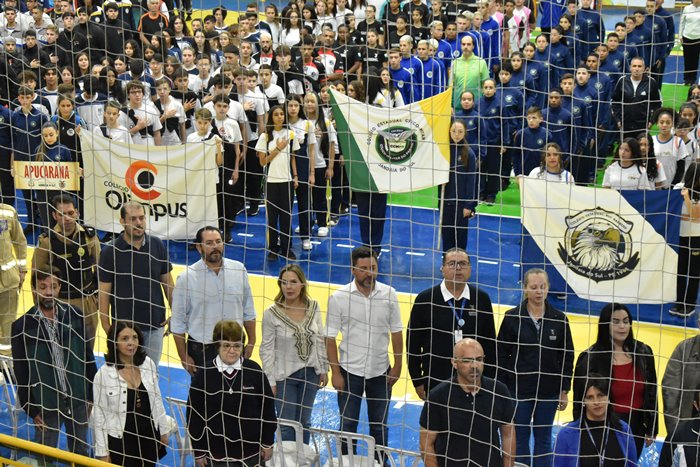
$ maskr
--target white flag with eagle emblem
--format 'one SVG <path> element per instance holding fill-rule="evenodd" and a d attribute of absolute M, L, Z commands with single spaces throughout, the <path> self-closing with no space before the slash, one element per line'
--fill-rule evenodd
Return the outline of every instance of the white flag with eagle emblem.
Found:
<path fill-rule="evenodd" d="M 580 298 L 604 302 L 639 303 L 655 304 L 673 302 L 676 298 L 677 253 L 669 244 L 678 244 L 677 231 L 673 234 L 665 222 L 655 222 L 653 218 L 669 219 L 669 203 L 678 192 L 670 192 L 670 196 L 651 192 L 620 192 L 610 189 L 581 187 L 563 183 L 555 183 L 537 179 L 525 178 L 521 190 L 522 224 L 532 239 L 566 283 Z M 525 245 L 522 256 L 527 256 Z"/>

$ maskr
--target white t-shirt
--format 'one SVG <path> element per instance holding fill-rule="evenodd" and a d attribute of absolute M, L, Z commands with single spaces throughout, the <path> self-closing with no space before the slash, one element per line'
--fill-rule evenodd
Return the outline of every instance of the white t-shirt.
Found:
<path fill-rule="evenodd" d="M 319 143 L 316 148 L 315 159 L 314 168 L 326 168 L 327 166 L 325 156 L 330 156 L 327 154 L 323 154 L 319 139 L 317 134 L 316 138 Z M 337 134 L 331 120 L 325 119 L 328 136 L 329 150 L 331 145 L 335 145 L 337 148 Z M 316 124 L 316 120 L 310 120 L 313 126 L 314 131 L 315 133 L 317 128 Z"/>
<path fill-rule="evenodd" d="M 269 87 L 263 90 L 268 100 L 268 106 L 269 104 L 269 100 L 275 101 L 281 103 L 279 104 L 284 104 L 286 100 L 286 97 L 281 87 L 275 84 L 271 83 Z"/>
<path fill-rule="evenodd" d="M 254 92 L 249 90 L 242 96 L 240 96 L 240 104 L 243 105 L 246 103 L 251 102 L 255 105 L 255 112 L 257 116 L 264 116 L 266 111 L 266 105 L 267 99 L 262 93 L 259 95 Z M 258 127 L 257 131 L 253 131 L 249 121 L 247 121 L 248 141 L 257 140 L 259 132 L 265 130 Z"/>
<path fill-rule="evenodd" d="M 619 190 L 655 190 L 654 184 L 649 179 L 645 168 L 634 165 L 625 169 L 617 162 L 613 162 L 605 171 L 603 182 L 603 187 Z"/>
<path fill-rule="evenodd" d="M 186 121 L 186 115 L 183 107 L 180 101 L 170 97 L 170 101 L 162 106 L 163 114 L 172 109 L 176 111 L 174 118 L 177 118 L 179 124 L 184 124 Z M 165 127 L 163 127 L 162 136 L 162 145 L 178 145 L 182 144 L 179 133 L 179 126 L 175 131 L 170 131 Z"/>
<path fill-rule="evenodd" d="M 657 160 L 659 162 L 663 165 L 667 179 L 662 188 L 670 188 L 672 182 L 675 177 L 677 170 L 677 162 L 686 158 L 687 156 L 685 145 L 680 138 L 674 136 L 666 142 L 660 141 L 658 135 L 653 138 L 654 148 L 654 153 Z"/>
<path fill-rule="evenodd" d="M 562 170 L 561 173 L 553 173 L 546 170 L 541 170 L 541 167 L 535 167 L 528 175 L 528 177 L 547 181 L 548 182 L 558 182 L 565 183 L 574 184 L 575 182 L 574 178 L 570 172 L 566 170 Z"/>
<path fill-rule="evenodd" d="M 244 110 L 242 106 L 238 101 L 230 100 L 227 116 L 237 122 L 244 124 L 244 129 L 246 128 L 247 118 Z M 202 107 L 208 109 L 215 117 L 216 113 L 213 101 L 210 101 Z"/>
<path fill-rule="evenodd" d="M 106 128 L 108 136 L 112 141 L 130 144 L 133 144 L 133 139 L 127 128 L 122 125 L 120 125 L 115 128 Z M 103 136 L 102 129 L 100 126 L 97 126 L 92 129 L 93 133 Z"/>
<path fill-rule="evenodd" d="M 153 132 L 162 130 L 162 125 L 160 122 L 160 113 L 153 103 L 149 100 L 144 99 L 144 100 L 139 108 L 133 109 L 136 118 L 145 118 L 148 126 L 150 126 Z M 132 135 L 133 144 L 146 144 L 153 143 L 154 139 L 149 133 L 143 136 L 138 132 Z M 135 126 L 135 122 L 123 111 L 119 115 L 118 123 L 130 130 Z"/>
<path fill-rule="evenodd" d="M 291 152 L 299 150 L 299 144 L 292 130 L 288 129 L 283 129 L 279 131 L 273 130 L 272 135 L 272 141 L 268 142 L 268 137 L 267 132 L 262 133 L 257 142 L 255 149 L 257 152 L 261 152 L 268 154 L 277 147 L 276 144 L 279 139 L 288 139 L 289 141 L 286 147 L 279 152 L 267 165 L 267 183 L 283 183 L 293 181 L 290 170 L 291 156 Z"/>
<path fill-rule="evenodd" d="M 242 142 L 242 136 L 240 131 L 240 127 L 237 122 L 232 119 L 228 118 L 224 120 L 219 120 L 214 117 L 213 122 L 216 127 L 223 140 L 228 143 L 238 143 Z"/>

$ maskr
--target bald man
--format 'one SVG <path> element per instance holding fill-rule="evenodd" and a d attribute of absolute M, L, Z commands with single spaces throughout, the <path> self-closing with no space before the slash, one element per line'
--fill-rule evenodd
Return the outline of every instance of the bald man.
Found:
<path fill-rule="evenodd" d="M 455 375 L 452 380 L 442 383 L 429 393 L 427 401 L 423 408 L 420 419 L 420 447 L 426 467 L 510 467 L 514 466 L 515 444 L 515 432 L 513 422 L 515 404 L 505 385 L 483 375 L 484 365 L 484 352 L 482 346 L 475 339 L 463 339 L 455 345 L 452 359 Z"/>

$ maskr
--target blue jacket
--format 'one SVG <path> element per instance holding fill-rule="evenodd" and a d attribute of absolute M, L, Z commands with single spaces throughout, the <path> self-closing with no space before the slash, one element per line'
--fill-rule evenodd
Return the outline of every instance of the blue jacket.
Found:
<path fill-rule="evenodd" d="M 522 128 L 525 111 L 523 95 L 519 89 L 514 87 L 500 86 L 496 90 L 495 98 L 499 101 L 502 121 L 500 137 L 503 145 L 509 146 L 513 140 L 516 131 Z"/>
<path fill-rule="evenodd" d="M 484 146 L 493 145 L 503 146 L 501 135 L 501 109 L 500 101 L 495 94 L 490 99 L 483 95 L 479 101 L 479 112 L 483 125 L 484 132 L 482 142 Z"/>
<path fill-rule="evenodd" d="M 554 450 L 553 465 L 559 467 L 577 467 L 580 441 L 580 427 L 581 419 L 570 422 L 560 429 L 555 441 Z M 614 430 L 615 435 L 622 450 L 626 456 L 626 467 L 632 467 L 637 466 L 638 455 L 637 456 L 635 443 L 629 426 L 621 420 L 622 430 Z"/>
<path fill-rule="evenodd" d="M 52 146 L 46 146 L 46 152 L 41 160 L 45 161 L 54 162 L 72 162 L 73 160 L 72 154 L 68 148 L 61 144 L 57 143 Z M 37 158 L 38 152 L 35 156 L 35 161 Z"/>
<path fill-rule="evenodd" d="M 549 83 L 548 66 L 536 60 L 530 60 L 526 59 L 523 63 L 523 68 L 530 79 L 526 79 L 525 102 L 525 112 L 530 106 L 537 105 L 540 109 L 544 108 L 547 101 L 547 97 L 549 92 Z"/>
<path fill-rule="evenodd" d="M 591 138 L 591 133 L 590 106 L 586 104 L 583 100 L 578 99 L 571 96 L 562 96 L 562 107 L 571 113 L 575 131 L 574 140 L 576 144 L 571 147 L 571 153 L 582 154 L 585 145 L 587 145 Z"/>
<path fill-rule="evenodd" d="M 651 33 L 652 43 L 651 48 L 650 65 L 652 65 L 658 60 L 664 59 L 667 55 L 669 38 L 668 35 L 668 28 L 665 20 L 658 16 L 651 16 L 647 15 L 644 21 L 643 26 L 647 28 Z M 672 41 L 675 39 L 669 39 Z"/>
<path fill-rule="evenodd" d="M 482 144 L 482 136 L 485 137 L 484 122 L 479 113 L 474 107 L 469 112 L 461 108 L 455 111 L 455 119 L 463 120 L 467 128 L 467 142 L 474 151 L 477 156 L 481 159 L 485 157 L 486 153 L 486 145 Z"/>
<path fill-rule="evenodd" d="M 568 159 L 571 147 L 576 147 L 577 143 L 575 139 L 575 132 L 572 140 L 572 116 L 570 111 L 561 106 L 556 108 L 549 107 L 543 110 L 543 116 L 544 122 L 552 137 L 551 141 L 556 143 L 561 147 L 564 159 Z"/>
<path fill-rule="evenodd" d="M 650 30 L 642 24 L 627 34 L 627 40 L 635 44 L 637 48 L 638 54 L 644 58 L 646 66 L 651 66 L 651 47 L 652 34 Z"/>
<path fill-rule="evenodd" d="M 461 147 L 454 144 L 450 144 L 450 154 L 451 166 L 449 174 L 449 180 L 444 189 L 444 203 L 457 204 L 458 212 L 465 208 L 474 210 L 477 203 L 476 180 L 476 174 L 478 171 L 475 154 L 471 147 L 468 151 L 468 168 L 463 166 L 458 149 Z"/>
<path fill-rule="evenodd" d="M 566 11 L 566 1 L 562 0 L 543 0 L 537 3 L 539 12 L 538 16 L 540 20 L 540 26 L 543 28 L 551 28 L 559 25 L 559 21 L 561 17 Z"/>
<path fill-rule="evenodd" d="M 395 70 L 389 67 L 390 76 L 394 84 L 401 94 L 405 104 L 408 104 L 414 102 L 413 83 L 413 78 L 410 72 L 406 68 L 402 67 L 397 70 Z"/>
<path fill-rule="evenodd" d="M 12 137 L 14 156 L 14 160 L 21 161 L 29 161 L 32 154 L 33 155 L 41 142 L 41 130 L 44 124 L 48 121 L 48 117 L 36 108 L 32 108 L 29 114 L 25 114 L 21 109 L 12 113 L 11 122 L 13 133 Z"/>
<path fill-rule="evenodd" d="M 584 61 L 587 54 L 595 50 L 595 47 L 605 40 L 605 28 L 601 14 L 597 10 L 591 9 L 581 9 L 576 12 L 575 23 L 576 38 L 580 40 L 579 47 L 576 51 L 576 58 L 580 61 Z"/>
<path fill-rule="evenodd" d="M 421 99 L 421 92 L 420 92 L 422 73 L 422 64 L 416 56 L 411 56 L 407 58 L 402 58 L 400 63 L 402 68 L 406 69 L 410 74 L 412 78 L 413 96 L 412 100 L 409 102 L 415 102 Z"/>
<path fill-rule="evenodd" d="M 574 61 L 573 56 L 567 46 L 561 41 L 557 43 L 549 45 L 549 63 L 550 87 L 559 87 L 562 76 L 567 73 L 574 73 Z"/>
<path fill-rule="evenodd" d="M 515 175 L 527 175 L 535 168 L 540 166 L 541 160 L 545 145 L 553 140 L 552 134 L 543 126 L 533 129 L 526 127 L 518 131 L 514 139 L 513 166 Z"/>

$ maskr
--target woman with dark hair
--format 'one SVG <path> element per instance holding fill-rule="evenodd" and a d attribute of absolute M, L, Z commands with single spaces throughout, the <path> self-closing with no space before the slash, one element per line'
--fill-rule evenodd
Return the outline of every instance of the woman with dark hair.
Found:
<path fill-rule="evenodd" d="M 638 141 L 634 138 L 625 138 L 616 151 L 613 162 L 606 168 L 602 185 L 605 188 L 610 188 L 618 190 L 655 190 L 655 185 L 648 178 L 647 171 L 644 165 L 644 161 Z"/>
<path fill-rule="evenodd" d="M 612 467 L 632 467 L 637 465 L 638 456 L 630 428 L 624 421 L 619 420 L 611 409 L 609 400 L 610 388 L 609 379 L 591 372 L 584 380 L 582 402 L 583 408 L 581 416 L 563 427 L 559 432 L 555 441 L 553 465 L 559 467 L 597 467 L 601 466 Z"/>
<path fill-rule="evenodd" d="M 366 92 L 364 83 L 360 80 L 353 80 L 348 83 L 347 89 L 347 93 L 348 97 L 352 98 L 364 103 L 366 102 Z"/>
<path fill-rule="evenodd" d="M 280 272 L 277 280 L 279 291 L 275 299 L 275 303 L 264 312 L 262 323 L 262 340 L 260 351 L 263 369 L 271 384 L 276 397 L 275 401 L 277 412 L 281 418 L 300 422 L 305 429 L 309 427 L 314 402 L 317 391 L 327 383 L 327 364 L 324 331 L 318 302 L 308 295 L 306 278 L 301 268 L 293 264 L 284 267 Z M 288 427 L 282 427 L 282 437 L 284 441 L 295 440 L 294 431 Z M 304 430 L 304 442 L 308 444 L 310 440 L 310 433 Z"/>
<path fill-rule="evenodd" d="M 300 18 L 300 12 L 292 8 L 288 7 L 282 11 L 282 28 L 280 32 L 280 37 L 279 41 L 280 45 L 286 45 L 294 50 L 301 40 L 301 32 L 302 24 Z"/>
<path fill-rule="evenodd" d="M 271 458 L 277 421 L 274 404 L 274 397 L 267 377 L 257 363 L 244 357 L 245 338 L 243 329 L 236 321 L 219 321 L 214 328 L 212 339 L 217 351 L 213 363 L 195 373 L 190 386 L 187 413 L 187 426 L 197 466 L 207 466 L 234 465 L 244 467 L 260 465 Z"/>
<path fill-rule="evenodd" d="M 159 387 L 157 370 L 156 366 L 143 349 L 143 335 L 140 329 L 132 323 L 123 321 L 114 321 L 108 332 L 108 349 L 105 355 L 105 364 L 100 369 L 95 377 L 93 388 L 94 394 L 93 418 L 95 433 L 95 455 L 97 459 L 123 466 L 155 466 L 159 459 L 164 457 L 169 433 L 173 423 L 172 419 L 166 415 Z"/>
<path fill-rule="evenodd" d="M 121 82 L 117 80 L 118 74 L 115 68 L 108 66 L 104 66 L 100 72 L 100 86 L 101 84 L 100 92 L 104 94 L 109 99 L 113 99 L 124 105 L 126 101 L 126 97 Z"/>
<path fill-rule="evenodd" d="M 629 309 L 623 304 L 613 303 L 605 306 L 601 311 L 598 323 L 598 330 L 596 342 L 579 356 L 574 371 L 574 382 L 573 415 L 575 420 L 580 419 L 585 392 L 586 379 L 590 373 L 596 373 L 609 380 L 610 388 L 609 398 L 613 413 L 628 424 L 635 438 L 636 452 L 640 454 L 645 446 L 652 444 L 658 431 L 657 380 L 654 355 L 650 347 L 642 342 L 634 339 L 632 327 L 633 319 Z"/>
<path fill-rule="evenodd" d="M 645 132 L 638 135 L 637 137 L 647 174 L 648 179 L 652 182 L 657 189 L 661 189 L 667 181 L 666 173 L 662 164 L 656 160 L 653 138 L 649 133 Z"/>
<path fill-rule="evenodd" d="M 441 208 L 442 216 L 441 228 L 442 248 L 445 253 L 456 246 L 466 251 L 469 219 L 474 215 L 477 202 L 476 183 L 477 166 L 475 154 L 467 142 L 467 128 L 465 122 L 461 120 L 454 120 L 449 128 L 450 140 L 450 165 L 449 180 L 440 190 L 439 208 Z"/>
<path fill-rule="evenodd" d="M 695 313 L 696 303 L 700 281 L 700 227 L 700 163 L 694 162 L 689 165 L 684 178 L 684 187 L 680 193 L 684 201 L 681 213 L 679 253 L 677 275 L 677 297 L 676 304 L 671 308 L 670 313 L 682 317 L 690 316 Z"/>

